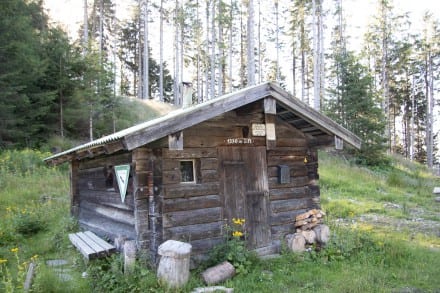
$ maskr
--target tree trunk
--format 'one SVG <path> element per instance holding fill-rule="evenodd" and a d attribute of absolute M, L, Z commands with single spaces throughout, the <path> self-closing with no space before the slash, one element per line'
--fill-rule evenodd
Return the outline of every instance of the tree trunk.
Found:
<path fill-rule="evenodd" d="M 144 16 L 144 31 L 143 40 L 144 38 L 143 46 L 144 44 L 143 51 L 143 88 L 142 86 L 143 92 L 143 99 L 148 99 L 149 97 L 149 51 L 148 30 L 148 0 L 144 0 L 143 6 Z"/>
<path fill-rule="evenodd" d="M 160 33 L 159 31 L 160 37 L 159 44 L 160 49 L 159 56 L 159 93 L 160 97 L 159 98 L 161 102 L 164 102 L 164 87 L 163 80 L 164 82 L 163 70 L 164 72 L 163 63 L 163 20 L 164 22 L 163 15 L 163 0 L 160 0 Z"/>
<path fill-rule="evenodd" d="M 253 0 L 249 0 L 248 5 L 248 9 L 247 32 L 247 69 L 248 85 L 253 86 L 251 85 L 255 85 L 255 61 L 254 50 L 255 46 L 254 37 L 254 7 Z"/>

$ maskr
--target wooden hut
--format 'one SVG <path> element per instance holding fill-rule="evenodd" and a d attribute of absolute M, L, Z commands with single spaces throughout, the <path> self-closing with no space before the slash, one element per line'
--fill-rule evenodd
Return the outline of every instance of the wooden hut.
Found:
<path fill-rule="evenodd" d="M 159 244 L 169 239 L 185 241 L 192 244 L 192 258 L 197 259 L 223 240 L 224 225 L 233 218 L 246 218 L 246 230 L 249 247 L 257 249 L 261 253 L 270 253 L 279 246 L 279 241 L 284 235 L 295 231 L 294 224 L 296 215 L 313 208 L 319 208 L 318 163 L 317 148 L 345 142 L 358 149 L 361 143 L 359 138 L 333 121 L 292 96 L 275 83 L 263 83 L 196 105 L 174 111 L 164 116 L 129 128 L 49 157 L 45 161 L 50 164 L 58 164 L 69 161 L 71 173 L 71 214 L 78 218 L 81 226 L 111 240 L 121 236 L 136 241 L 138 249 L 148 253 L 154 262 Z"/>

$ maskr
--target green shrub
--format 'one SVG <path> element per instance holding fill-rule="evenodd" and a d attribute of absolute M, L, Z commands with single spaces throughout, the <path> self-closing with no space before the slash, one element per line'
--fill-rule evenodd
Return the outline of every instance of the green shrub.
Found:
<path fill-rule="evenodd" d="M 43 159 L 51 155 L 37 150 L 25 149 L 23 150 L 7 150 L 0 153 L 0 173 L 12 173 L 18 175 L 32 174 L 36 170 L 40 168 L 45 166 Z"/>

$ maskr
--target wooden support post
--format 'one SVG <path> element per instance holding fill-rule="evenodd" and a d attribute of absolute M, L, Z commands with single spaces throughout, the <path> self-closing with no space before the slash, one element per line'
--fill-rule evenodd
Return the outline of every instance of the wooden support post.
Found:
<path fill-rule="evenodd" d="M 266 147 L 268 150 L 276 148 L 276 127 L 275 129 L 276 121 L 276 100 L 272 98 L 265 98 L 264 101 L 265 125 L 266 123 Z"/>
<path fill-rule="evenodd" d="M 70 211 L 72 216 L 77 218 L 79 214 L 79 197 L 78 182 L 79 178 L 78 173 L 79 162 L 77 160 L 73 159 L 72 160 L 70 166 L 70 194 L 71 206 Z"/>

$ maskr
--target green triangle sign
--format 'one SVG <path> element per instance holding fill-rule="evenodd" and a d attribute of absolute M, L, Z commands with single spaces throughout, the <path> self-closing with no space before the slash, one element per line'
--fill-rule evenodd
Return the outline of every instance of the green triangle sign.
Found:
<path fill-rule="evenodd" d="M 130 165 L 118 165 L 120 166 L 115 166 L 115 171 L 118 185 L 122 202 L 126 201 L 125 200 L 126 193 L 128 184 L 128 180 L 130 171 Z"/>

